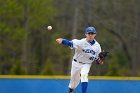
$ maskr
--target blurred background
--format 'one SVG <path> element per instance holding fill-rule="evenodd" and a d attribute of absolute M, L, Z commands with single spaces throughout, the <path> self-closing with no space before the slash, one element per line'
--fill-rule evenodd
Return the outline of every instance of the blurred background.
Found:
<path fill-rule="evenodd" d="M 74 51 L 63 45 L 59 46 L 55 40 L 60 37 L 65 38 L 71 40 L 75 38 L 80 39 L 85 37 L 84 32 L 85 28 L 90 25 L 96 27 L 97 32 L 96 40 L 101 44 L 102 50 L 110 51 L 108 58 L 104 61 L 104 65 L 98 65 L 94 63 L 91 68 L 90 75 L 97 76 L 140 76 L 140 51 L 139 47 L 140 43 L 139 33 L 140 25 L 140 10 L 139 3 L 140 5 L 140 0 L 0 0 L 0 74 L 3 75 L 69 75 L 71 66 L 71 59 L 74 53 Z M 47 28 L 48 25 L 52 25 L 53 29 L 52 31 L 48 31 Z"/>

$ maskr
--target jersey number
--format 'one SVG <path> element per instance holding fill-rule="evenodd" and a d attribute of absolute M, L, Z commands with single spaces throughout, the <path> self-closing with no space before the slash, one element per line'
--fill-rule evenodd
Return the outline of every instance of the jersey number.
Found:
<path fill-rule="evenodd" d="M 93 60 L 94 60 L 94 57 L 91 57 L 88 59 Z"/>

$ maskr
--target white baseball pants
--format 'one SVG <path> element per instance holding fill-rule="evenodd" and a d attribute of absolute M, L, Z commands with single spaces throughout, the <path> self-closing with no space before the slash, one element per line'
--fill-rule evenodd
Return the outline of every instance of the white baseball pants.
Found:
<path fill-rule="evenodd" d="M 86 64 L 80 63 L 73 61 L 72 62 L 71 75 L 71 79 L 69 84 L 69 88 L 75 89 L 78 85 L 80 81 L 81 78 L 81 82 L 88 82 L 88 75 L 91 65 L 92 64 Z"/>

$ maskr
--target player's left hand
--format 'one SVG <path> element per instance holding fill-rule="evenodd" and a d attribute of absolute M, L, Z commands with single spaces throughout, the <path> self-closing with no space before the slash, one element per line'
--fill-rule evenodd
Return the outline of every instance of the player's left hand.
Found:
<path fill-rule="evenodd" d="M 99 53 L 98 64 L 103 64 L 103 60 L 105 59 L 109 52 L 106 52 L 104 51 Z"/>
<path fill-rule="evenodd" d="M 104 60 L 107 56 L 109 52 L 104 51 L 99 53 L 99 58 L 102 60 Z"/>
<path fill-rule="evenodd" d="M 98 62 L 99 64 L 103 64 L 103 60 L 100 58 L 99 57 Z"/>

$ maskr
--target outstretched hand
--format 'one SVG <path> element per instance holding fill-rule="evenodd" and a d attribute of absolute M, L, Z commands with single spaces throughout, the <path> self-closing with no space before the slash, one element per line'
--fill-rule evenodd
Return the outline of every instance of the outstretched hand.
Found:
<path fill-rule="evenodd" d="M 56 42 L 59 44 L 61 44 L 63 39 L 62 38 L 58 38 L 57 40 L 56 38 Z"/>

